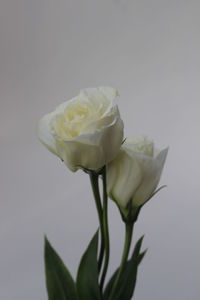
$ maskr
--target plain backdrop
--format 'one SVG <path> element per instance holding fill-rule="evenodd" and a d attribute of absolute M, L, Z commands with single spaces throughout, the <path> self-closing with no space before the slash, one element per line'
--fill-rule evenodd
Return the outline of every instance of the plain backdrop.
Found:
<path fill-rule="evenodd" d="M 199 258 L 200 248 L 200 198 L 200 38 L 200 0 L 195 0 L 23 0 L 0 0 L 0 300 L 47 300 L 43 262 L 43 239 L 45 233 L 75 277 L 81 255 L 98 225 L 96 213 L 87 175 L 80 172 L 72 173 L 54 156 L 45 149 L 38 141 L 35 132 L 36 124 L 42 115 L 53 110 L 60 103 L 75 96 L 82 88 L 108 85 L 118 88 L 120 96 L 118 103 L 125 126 L 125 136 L 133 137 L 142 134 L 147 134 L 161 148 L 170 145 L 170 150 L 160 184 L 167 184 L 167 188 L 163 190 L 145 206 L 136 225 L 134 241 L 145 232 L 144 247 L 149 249 L 139 270 L 135 300 L 198 300 L 200 296 L 200 262 Z M 121 256 L 124 228 L 115 205 L 109 201 L 109 220 L 111 236 L 111 262 L 109 272 L 109 276 L 118 264 Z"/>

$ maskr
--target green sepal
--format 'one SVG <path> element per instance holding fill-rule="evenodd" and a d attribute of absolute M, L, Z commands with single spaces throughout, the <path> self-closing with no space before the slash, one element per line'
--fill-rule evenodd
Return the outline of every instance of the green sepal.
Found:
<path fill-rule="evenodd" d="M 73 279 L 66 267 L 61 259 L 52 247 L 46 237 L 45 238 L 45 250 L 44 254 L 45 262 L 46 286 L 49 300 L 78 300 L 77 292 L 76 291 L 76 287 Z"/>
<path fill-rule="evenodd" d="M 80 263 L 77 275 L 77 287 L 78 295 L 80 300 L 101 300 L 101 295 L 99 286 L 98 281 L 98 264 L 97 260 L 98 242 L 98 230 L 96 233 L 89 244 L 89 245 L 82 257 Z"/>
<path fill-rule="evenodd" d="M 141 250 L 142 243 L 144 236 L 142 236 L 137 242 L 133 251 L 133 253 L 130 260 L 128 260 L 125 267 L 121 277 L 119 285 L 120 289 L 116 292 L 116 296 L 115 294 L 113 300 L 130 300 L 134 293 L 136 283 L 137 275 L 137 269 L 143 258 L 146 253 L 146 250 L 140 253 L 140 248 Z M 104 295 L 104 299 L 107 300 L 109 299 L 109 296 L 111 292 L 113 284 L 114 284 L 119 268 L 114 272 L 105 289 Z"/>

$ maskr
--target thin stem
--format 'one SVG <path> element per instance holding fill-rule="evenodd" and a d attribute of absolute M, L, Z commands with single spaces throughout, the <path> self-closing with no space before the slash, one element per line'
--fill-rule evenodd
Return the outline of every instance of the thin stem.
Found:
<path fill-rule="evenodd" d="M 109 232 L 108 225 L 108 213 L 107 209 L 108 205 L 107 193 L 106 178 L 106 167 L 104 167 L 102 172 L 103 184 L 103 224 L 104 230 L 105 248 L 105 257 L 104 266 L 101 279 L 100 282 L 100 288 L 102 292 L 104 284 L 104 283 L 106 275 L 108 268 L 110 252 Z"/>
<path fill-rule="evenodd" d="M 110 296 L 109 295 L 109 300 L 115 299 L 114 298 L 115 294 L 116 294 L 121 276 L 124 269 L 127 261 L 130 248 L 131 244 L 133 229 L 133 223 L 126 223 L 125 229 L 126 229 L 125 237 L 124 248 L 122 257 L 120 266 L 118 272 L 117 276 L 113 285 Z"/>
<path fill-rule="evenodd" d="M 103 212 L 100 195 L 99 191 L 99 187 L 98 178 L 99 175 L 94 172 L 91 171 L 89 174 L 90 176 L 90 180 L 92 188 L 96 206 L 98 215 L 99 223 L 100 227 L 101 241 L 100 251 L 98 261 L 98 268 L 99 274 L 101 269 L 103 260 L 105 247 L 104 236 L 103 217 Z"/>

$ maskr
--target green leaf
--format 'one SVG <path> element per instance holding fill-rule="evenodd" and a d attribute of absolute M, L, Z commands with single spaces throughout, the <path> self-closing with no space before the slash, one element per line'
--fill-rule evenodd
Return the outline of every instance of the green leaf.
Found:
<path fill-rule="evenodd" d="M 46 283 L 47 291 L 49 300 L 78 300 L 75 283 L 74 282 L 69 272 L 61 259 L 52 247 L 46 237 L 45 240 L 45 263 Z"/>
<path fill-rule="evenodd" d="M 83 255 L 79 266 L 77 277 L 77 289 L 79 297 L 80 300 L 101 300 L 101 295 L 98 282 L 98 264 L 97 260 L 98 240 L 98 230 L 97 232 L 92 239 L 87 249 Z"/>
<path fill-rule="evenodd" d="M 144 238 L 144 234 L 137 242 L 134 248 L 133 252 L 132 257 L 135 256 L 133 257 L 138 257 L 139 255 L 142 244 Z"/>
<path fill-rule="evenodd" d="M 114 300 L 130 300 L 134 292 L 136 283 L 137 275 L 137 269 L 143 258 L 146 253 L 146 251 L 140 253 L 140 248 L 141 250 L 142 243 L 144 236 L 142 236 L 138 241 L 135 246 L 131 259 L 127 261 L 126 265 L 123 272 L 120 281 L 120 285 L 119 283 L 120 288 L 114 298 Z M 104 294 L 104 299 L 107 300 L 109 299 L 109 296 L 116 277 L 118 272 L 118 268 L 114 273 L 107 285 Z"/>

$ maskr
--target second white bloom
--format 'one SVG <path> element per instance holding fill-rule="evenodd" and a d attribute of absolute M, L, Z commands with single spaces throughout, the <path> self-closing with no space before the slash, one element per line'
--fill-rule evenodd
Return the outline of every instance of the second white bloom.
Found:
<path fill-rule="evenodd" d="M 124 216 L 128 215 L 131 209 L 136 210 L 147 201 L 155 190 L 159 182 L 160 178 L 167 155 L 168 149 L 166 149 L 159 151 L 155 149 L 153 143 L 145 138 L 141 138 L 137 140 L 126 140 L 116 158 L 112 162 L 108 164 L 107 171 L 107 188 L 110 198 L 116 202 Z"/>

